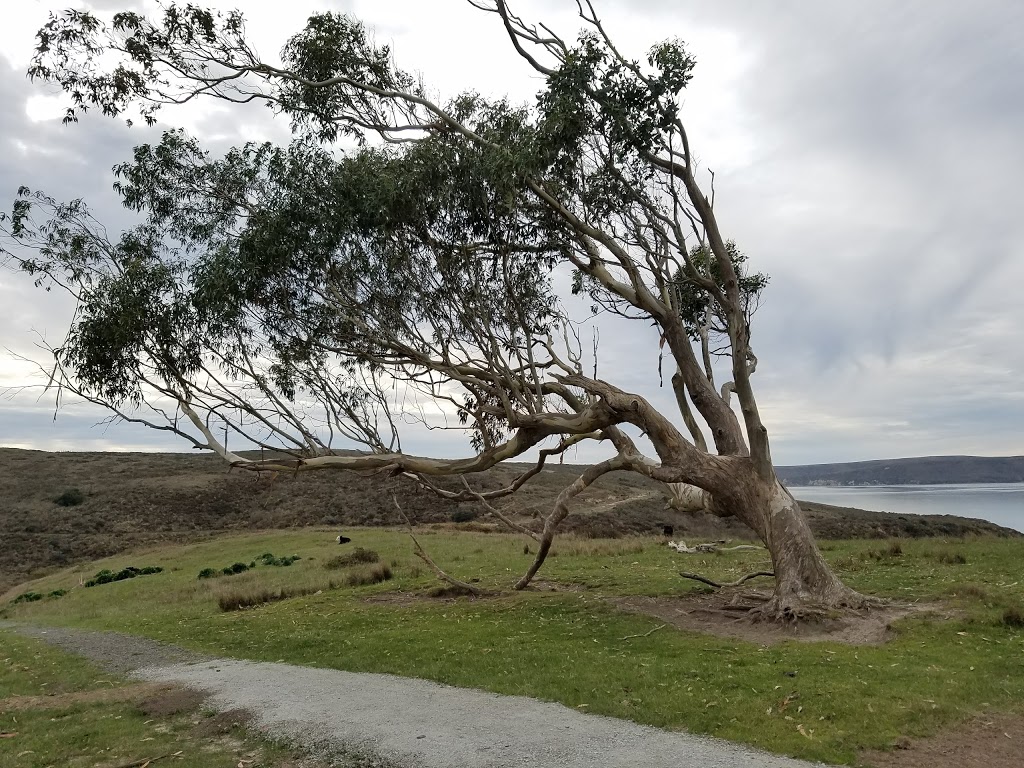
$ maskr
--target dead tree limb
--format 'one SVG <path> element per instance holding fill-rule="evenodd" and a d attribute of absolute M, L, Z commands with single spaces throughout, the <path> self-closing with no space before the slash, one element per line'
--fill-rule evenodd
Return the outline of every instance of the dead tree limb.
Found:
<path fill-rule="evenodd" d="M 480 493 L 471 488 L 465 475 L 461 475 L 461 479 L 468 493 L 480 503 L 484 505 L 486 509 L 508 527 L 531 538 L 535 541 L 539 542 L 541 538 L 539 534 L 515 522 L 487 501 L 485 497 Z"/>
<path fill-rule="evenodd" d="M 655 632 L 666 627 L 666 623 L 653 628 L 645 633 L 638 634 L 628 635 L 619 639 L 623 641 L 636 638 L 644 638 L 649 636 Z"/>
<path fill-rule="evenodd" d="M 765 548 L 755 545 L 738 545 L 730 547 L 721 547 L 722 541 L 711 543 L 697 544 L 692 547 L 688 547 L 685 541 L 676 542 L 671 540 L 668 545 L 671 549 L 684 554 L 701 554 L 716 553 L 734 551 L 759 551 Z"/>
<path fill-rule="evenodd" d="M 467 591 L 476 596 L 481 596 L 484 592 L 473 585 L 454 578 L 448 574 L 436 564 L 419 542 L 413 532 L 413 527 L 410 519 L 406 514 L 399 503 L 396 497 L 393 493 L 393 501 L 399 512 L 405 520 L 409 529 L 409 534 L 415 546 L 414 554 L 422 560 L 435 574 L 440 579 L 456 587 Z"/>
<path fill-rule="evenodd" d="M 701 575 L 687 572 L 679 572 L 679 575 L 685 578 L 695 580 L 717 589 L 740 586 L 747 581 L 757 577 L 775 577 L 774 572 L 762 571 L 758 571 L 743 576 L 735 581 L 726 583 L 720 583 Z"/>

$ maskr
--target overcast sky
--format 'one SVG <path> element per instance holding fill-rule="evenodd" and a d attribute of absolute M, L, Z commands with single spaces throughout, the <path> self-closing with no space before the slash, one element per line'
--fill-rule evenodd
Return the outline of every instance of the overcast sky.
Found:
<path fill-rule="evenodd" d="M 1024 225 L 1019 188 L 1024 166 L 1024 4 L 1016 0 L 869 0 L 858 2 L 602 0 L 597 7 L 621 47 L 637 56 L 665 37 L 682 37 L 699 60 L 683 113 L 702 164 L 716 172 L 717 211 L 724 230 L 772 281 L 755 321 L 753 341 L 760 362 L 754 382 L 777 464 L 793 464 L 939 454 L 1024 455 L 1024 346 L 1020 341 L 1024 318 Z M 4 7 L 0 46 L 0 203 L 5 211 L 22 183 L 61 199 L 84 197 L 113 230 L 128 222 L 111 190 L 111 167 L 157 133 L 93 115 L 72 126 L 61 126 L 59 98 L 24 77 L 35 30 L 68 1 L 25 0 Z M 399 65 L 420 71 L 434 90 L 448 96 L 468 88 L 528 101 L 538 84 L 510 50 L 493 16 L 474 11 L 465 0 L 259 1 L 209 3 L 245 9 L 257 48 L 270 57 L 313 10 L 353 11 L 376 30 L 377 40 L 392 42 Z M 62 450 L 188 450 L 187 446 L 140 427 L 94 428 L 104 414 L 73 406 L 54 416 L 53 399 L 23 390 L 0 400 L 0 445 Z M 59 342 L 72 309 L 62 297 L 34 289 L 29 279 L 0 270 L 0 347 L 37 358 L 34 332 Z M 603 375 L 670 408 L 670 393 L 657 383 L 657 337 L 645 325 L 602 329 Z M 286 125 L 269 121 L 265 110 L 237 114 L 213 103 L 163 116 L 221 148 L 250 139 L 287 139 Z M 574 0 L 523 0 L 514 6 L 525 19 L 544 20 L 571 38 L 577 27 Z M 405 449 L 434 456 L 468 453 L 464 437 L 414 434 Z M 0 389 L 33 382 L 31 368 L 0 350 Z M 131 2 L 100 0 L 92 8 L 121 10 Z"/>

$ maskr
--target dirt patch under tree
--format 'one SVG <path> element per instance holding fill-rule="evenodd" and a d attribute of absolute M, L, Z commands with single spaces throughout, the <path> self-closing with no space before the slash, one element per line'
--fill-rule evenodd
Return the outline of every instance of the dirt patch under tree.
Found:
<path fill-rule="evenodd" d="M 958 727 L 946 728 L 934 736 L 921 739 L 901 739 L 892 751 L 864 751 L 859 756 L 860 763 L 871 768 L 1020 768 L 1024 763 L 1024 716 L 1007 714 L 979 715 Z"/>
<path fill-rule="evenodd" d="M 609 598 L 609 602 L 622 611 L 650 616 L 678 629 L 767 645 L 788 641 L 815 642 L 836 642 L 854 645 L 881 645 L 893 637 L 892 622 L 910 615 L 935 611 L 934 607 L 911 604 L 890 603 L 868 610 L 790 624 L 752 621 L 750 615 L 750 601 L 743 598 L 756 595 L 759 600 L 764 594 L 750 590 L 723 590 L 708 594 L 699 593 L 667 597 L 649 597 L 633 596 Z"/>

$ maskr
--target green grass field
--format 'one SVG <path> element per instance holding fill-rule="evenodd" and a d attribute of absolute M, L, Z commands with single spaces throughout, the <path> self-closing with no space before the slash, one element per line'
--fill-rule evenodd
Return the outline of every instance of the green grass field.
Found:
<path fill-rule="evenodd" d="M 561 702 L 571 707 L 667 728 L 713 734 L 782 753 L 830 762 L 853 763 L 860 748 L 889 748 L 897 738 L 923 736 L 982 712 L 1024 712 L 1024 627 L 1023 541 L 982 538 L 948 542 L 929 540 L 825 542 L 825 554 L 849 584 L 867 593 L 933 605 L 942 613 L 905 619 L 896 625 L 896 638 L 881 647 L 792 642 L 769 646 L 666 628 L 638 638 L 663 622 L 614 609 L 608 598 L 625 595 L 670 596 L 699 589 L 676 574 L 681 568 L 728 580 L 766 563 L 763 553 L 693 556 L 674 554 L 658 539 L 560 540 L 538 579 L 575 589 L 508 594 L 482 599 L 437 600 L 427 596 L 437 580 L 414 556 L 408 536 L 398 531 L 363 529 L 353 532 L 354 544 L 338 547 L 327 532 L 308 531 L 255 534 L 121 556 L 65 571 L 23 586 L 5 595 L 2 616 L 19 622 L 119 630 L 163 640 L 208 653 L 359 671 L 387 672 Z M 462 580 L 478 579 L 481 587 L 506 589 L 530 562 L 522 537 L 428 530 L 417 535 L 434 559 Z M 349 587 L 346 574 L 370 567 L 324 568 L 329 559 L 358 545 L 378 552 L 394 578 L 377 584 Z M 251 562 L 267 553 L 302 557 L 289 567 L 262 566 L 236 575 L 197 580 L 200 570 Z M 79 585 L 104 567 L 116 571 L 127 566 L 162 566 L 164 572 L 89 588 Z M 307 594 L 245 610 L 221 611 L 221 599 L 283 591 Z M 25 590 L 45 594 L 58 589 L 70 590 L 66 596 L 13 605 L 9 602 Z"/>

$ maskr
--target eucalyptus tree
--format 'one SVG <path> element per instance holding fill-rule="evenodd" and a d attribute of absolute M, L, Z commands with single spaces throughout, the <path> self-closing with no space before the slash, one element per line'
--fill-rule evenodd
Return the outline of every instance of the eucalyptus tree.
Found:
<path fill-rule="evenodd" d="M 714 514 L 737 517 L 755 531 L 771 553 L 777 586 L 762 615 L 792 618 L 814 609 L 864 605 L 865 598 L 843 585 L 823 559 L 798 504 L 778 480 L 752 385 L 751 315 L 766 281 L 723 234 L 700 176 L 678 103 L 696 62 L 678 39 L 655 44 L 644 61 L 620 53 L 588 0 L 579 3 L 582 32 L 574 41 L 518 17 L 503 0 L 467 0 L 499 26 L 540 87 L 534 102 L 522 105 L 467 92 L 442 101 L 395 62 L 358 19 L 336 13 L 318 13 L 285 44 L 278 63 L 263 59 L 246 38 L 243 16 L 170 5 L 156 19 L 125 11 L 106 23 L 87 11 L 66 11 L 42 27 L 29 76 L 57 84 L 73 99 L 66 122 L 88 110 L 155 123 L 159 109 L 203 97 L 236 104 L 263 103 L 291 122 L 289 145 L 247 144 L 215 157 L 182 130 L 171 129 L 116 169 L 116 189 L 143 223 L 110 239 L 81 202 L 65 204 L 23 188 L 6 223 L 8 256 L 43 283 L 56 282 L 78 296 L 78 309 L 65 342 L 54 350 L 56 380 L 118 415 L 175 433 L 243 468 L 258 470 L 359 469 L 409 474 L 452 498 L 489 501 L 514 493 L 552 457 L 585 440 L 607 441 L 615 455 L 591 466 L 561 492 L 544 524 L 535 561 L 516 586 L 525 587 L 542 563 L 573 499 L 600 476 L 615 470 L 633 471 L 676 487 L 681 501 L 691 486 Z M 678 414 L 662 413 L 643 397 L 598 376 L 558 291 L 570 272 L 573 289 L 596 307 L 655 327 L 671 364 Z M 419 409 L 438 408 L 457 415 L 472 438 L 473 455 L 459 460 L 425 459 L 401 451 L 403 420 Z M 485 492 L 444 490 L 434 483 L 439 476 L 471 474 L 529 453 L 540 460 L 508 487 Z M 281 449 L 288 459 L 249 460 L 228 448 L 232 443 Z M 642 430 L 657 456 L 643 456 L 626 425 Z M 361 453 L 336 451 L 346 441 L 364 446 Z"/>

